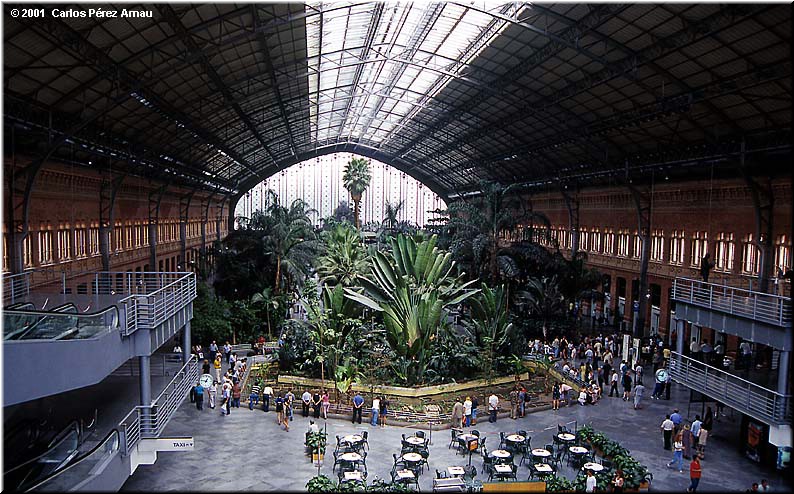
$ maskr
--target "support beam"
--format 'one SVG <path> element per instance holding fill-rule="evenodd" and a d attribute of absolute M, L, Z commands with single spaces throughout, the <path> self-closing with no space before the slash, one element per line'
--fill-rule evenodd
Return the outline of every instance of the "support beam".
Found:
<path fill-rule="evenodd" d="M 749 168 L 746 163 L 745 143 L 742 141 L 740 159 L 740 169 L 747 185 L 749 186 L 754 207 L 756 228 L 754 242 L 758 249 L 760 257 L 758 279 L 758 291 L 769 292 L 769 281 L 773 273 L 774 254 L 773 249 L 773 218 L 774 198 L 771 178 L 767 177 L 762 181 L 753 177 Z"/>
<path fill-rule="evenodd" d="M 160 207 L 162 198 L 167 188 L 167 183 L 158 188 L 150 191 L 148 200 L 149 236 L 149 244 L 150 258 L 149 262 L 152 271 L 159 271 L 157 264 L 157 256 L 158 226 Z"/>
<path fill-rule="evenodd" d="M 579 187 L 576 183 L 572 194 L 565 186 L 561 189 L 561 193 L 565 201 L 569 215 L 569 228 L 571 232 L 571 260 L 575 259 L 578 253 L 579 245 Z"/>
<path fill-rule="evenodd" d="M 676 319 L 676 341 L 675 343 L 676 347 L 676 351 L 679 355 L 683 355 L 684 351 L 684 337 L 685 327 L 686 321 L 682 319 Z"/>
<path fill-rule="evenodd" d="M 187 321 L 183 329 L 182 340 L 181 344 L 182 348 L 182 357 L 183 363 L 187 363 L 191 356 L 191 326 L 190 321 Z"/>
<path fill-rule="evenodd" d="M 642 337 L 645 333 L 645 324 L 647 316 L 649 302 L 648 291 L 648 267 L 650 252 L 651 219 L 652 203 L 652 189 L 641 190 L 630 184 L 628 186 L 634 200 L 638 216 L 638 233 L 642 243 L 638 297 L 639 306 L 634 328 L 633 333 L 635 337 Z"/>
<path fill-rule="evenodd" d="M 180 197 L 180 251 L 180 262 L 182 265 L 184 270 L 187 270 L 187 258 L 186 254 L 187 234 L 187 225 L 189 218 L 189 214 L 190 204 L 195 193 L 195 188 L 194 190 Z"/>
<path fill-rule="evenodd" d="M 147 356 L 139 356 L 139 378 L 140 400 L 140 405 L 147 407 L 151 405 L 152 398 L 151 393 L 151 379 L 150 356 L 146 355 Z"/>
<path fill-rule="evenodd" d="M 114 235 L 114 216 L 117 192 L 125 178 L 125 174 L 113 179 L 112 172 L 109 177 L 102 179 L 100 194 L 99 231 L 99 244 L 102 263 L 102 271 L 107 272 L 111 270 L 110 254 L 111 248 L 111 236 Z"/>

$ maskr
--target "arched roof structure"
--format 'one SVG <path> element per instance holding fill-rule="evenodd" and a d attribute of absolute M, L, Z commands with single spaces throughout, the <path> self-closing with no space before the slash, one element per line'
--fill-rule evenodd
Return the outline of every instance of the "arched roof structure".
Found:
<path fill-rule="evenodd" d="M 592 184 L 663 168 L 666 174 L 691 173 L 693 164 L 732 162 L 741 153 L 764 165 L 791 160 L 791 7 L 785 4 L 623 4 L 437 3 L 317 2 L 302 4 L 121 4 L 104 7 L 119 12 L 116 18 L 53 16 L 50 6 L 41 18 L 12 18 L 5 4 L 4 61 L 4 126 L 16 152 L 85 163 L 113 162 L 116 169 L 235 196 L 282 168 L 317 155 L 344 150 L 378 158 L 412 175 L 445 199 L 473 192 L 480 180 L 528 185 L 574 180 Z M 57 4 L 60 13 L 87 11 L 97 5 Z M 121 10 L 151 12 L 151 18 L 121 18 Z"/>

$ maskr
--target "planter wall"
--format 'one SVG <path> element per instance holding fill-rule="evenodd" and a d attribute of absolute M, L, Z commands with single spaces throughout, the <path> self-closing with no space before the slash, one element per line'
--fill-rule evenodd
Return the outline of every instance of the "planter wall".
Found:
<path fill-rule="evenodd" d="M 371 386 L 355 383 L 351 387 L 351 391 L 372 392 L 393 396 L 419 398 L 453 392 L 453 393 L 484 386 L 510 384 L 516 381 L 516 376 L 512 375 L 489 380 L 485 379 L 456 383 L 412 388 L 392 386 Z M 279 375 L 277 383 L 314 388 L 321 388 L 324 382 L 319 379 L 307 378 L 298 376 L 284 375 Z M 529 373 L 519 374 L 519 380 L 529 380 Z M 334 385 L 333 381 L 325 380 L 325 387 L 330 389 Z"/>

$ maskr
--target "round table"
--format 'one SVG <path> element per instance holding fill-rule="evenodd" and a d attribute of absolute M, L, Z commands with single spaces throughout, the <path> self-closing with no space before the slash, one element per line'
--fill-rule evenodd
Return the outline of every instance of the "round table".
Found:
<path fill-rule="evenodd" d="M 551 456 L 552 453 L 545 449 L 538 448 L 531 450 L 532 456 L 541 457 L 547 457 Z"/>
<path fill-rule="evenodd" d="M 425 444 L 425 439 L 414 436 L 410 436 L 405 439 L 406 442 L 413 445 L 421 445 Z"/>
<path fill-rule="evenodd" d="M 414 462 L 412 463 L 418 462 L 422 460 L 422 456 L 420 454 L 416 453 L 406 453 L 402 455 L 403 460 L 407 461 L 408 462 Z"/>
<path fill-rule="evenodd" d="M 571 446 L 570 448 L 569 446 L 569 450 L 572 454 L 576 454 L 579 455 L 588 453 L 588 449 L 580 446 Z"/>
<path fill-rule="evenodd" d="M 498 449 L 491 452 L 491 455 L 497 458 L 509 458 L 513 455 L 510 452 L 505 450 Z"/>
<path fill-rule="evenodd" d="M 363 436 L 358 434 L 350 434 L 342 437 L 341 439 L 346 442 L 353 443 L 357 443 L 363 440 Z"/>
<path fill-rule="evenodd" d="M 358 453 L 352 452 L 342 454 L 339 458 L 342 460 L 352 462 L 360 461 L 363 458 Z"/>
<path fill-rule="evenodd" d="M 566 433 L 561 433 L 557 435 L 557 436 L 560 441 L 567 442 L 573 441 L 577 438 L 574 434 Z"/>
<path fill-rule="evenodd" d="M 465 433 L 463 434 L 459 434 L 455 437 L 460 441 L 463 441 L 467 442 L 469 441 L 478 439 L 479 437 L 473 434 Z"/>
<path fill-rule="evenodd" d="M 507 435 L 505 439 L 510 442 L 519 443 L 523 442 L 525 439 L 525 437 L 521 435 L 517 434 L 513 434 L 511 435 Z"/>
<path fill-rule="evenodd" d="M 588 462 L 583 465 L 582 469 L 586 471 L 587 470 L 591 470 L 595 472 L 599 472 L 603 470 L 604 469 L 603 465 L 595 463 Z"/>

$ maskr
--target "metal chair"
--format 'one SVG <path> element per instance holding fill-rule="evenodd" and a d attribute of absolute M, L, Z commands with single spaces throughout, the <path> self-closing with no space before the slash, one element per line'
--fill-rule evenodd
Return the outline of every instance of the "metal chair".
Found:
<path fill-rule="evenodd" d="M 449 444 L 448 449 L 453 448 L 451 447 L 457 443 L 457 436 L 461 433 L 463 432 L 463 429 L 452 428 L 450 429 L 451 433 L 451 440 Z"/>
<path fill-rule="evenodd" d="M 499 449 L 505 449 L 506 447 L 506 435 L 504 432 L 500 431 L 500 440 Z"/>
<path fill-rule="evenodd" d="M 495 472 L 495 476 L 497 477 L 497 480 L 503 481 L 509 479 L 516 480 L 517 466 L 515 464 L 511 464 L 511 472 Z"/>

